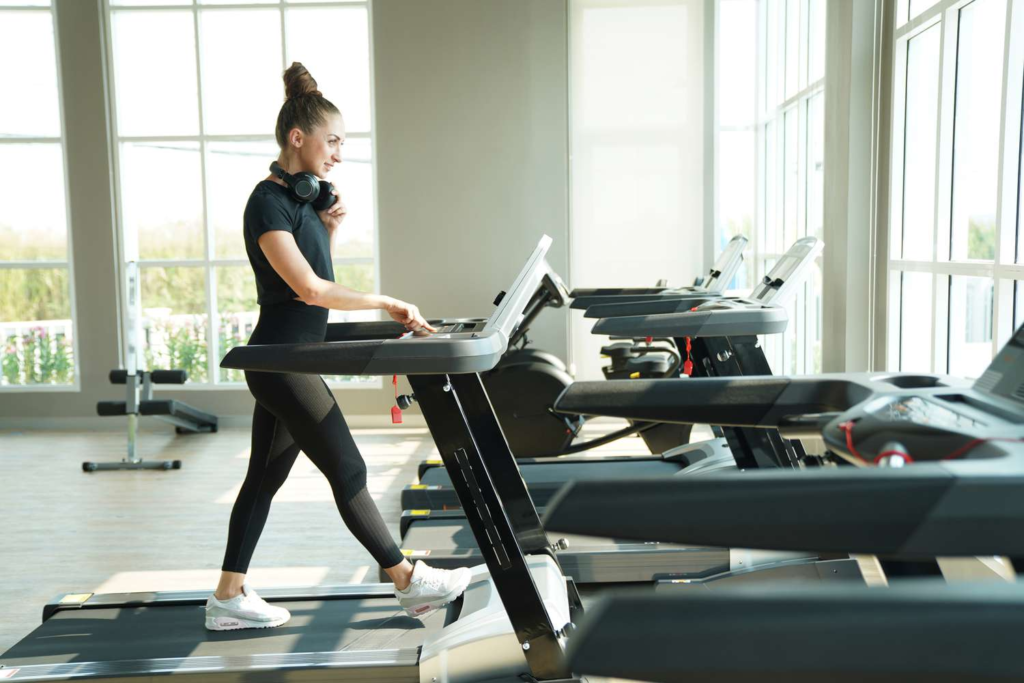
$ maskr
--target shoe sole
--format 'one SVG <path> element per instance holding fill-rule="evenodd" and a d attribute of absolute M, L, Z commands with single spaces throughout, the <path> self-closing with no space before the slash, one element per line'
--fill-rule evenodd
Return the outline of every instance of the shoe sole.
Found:
<path fill-rule="evenodd" d="M 403 608 L 407 615 L 414 618 L 420 618 L 429 614 L 437 609 L 446 605 L 454 600 L 462 594 L 466 589 L 473 575 L 468 573 L 466 580 L 443 597 L 427 603 L 423 603 L 414 607 Z"/>
<path fill-rule="evenodd" d="M 207 630 L 214 631 L 228 631 L 246 629 L 273 628 L 284 624 L 290 619 L 290 615 L 287 617 L 270 621 L 257 621 L 231 617 L 207 617 L 205 621 L 205 626 Z"/>

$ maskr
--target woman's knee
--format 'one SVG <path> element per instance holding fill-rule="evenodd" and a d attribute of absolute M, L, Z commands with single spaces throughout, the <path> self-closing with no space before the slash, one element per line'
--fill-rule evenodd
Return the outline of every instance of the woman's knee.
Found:
<path fill-rule="evenodd" d="M 345 494 L 347 498 L 366 487 L 368 474 L 366 464 L 360 459 L 341 459 L 328 475 L 332 487 Z"/>

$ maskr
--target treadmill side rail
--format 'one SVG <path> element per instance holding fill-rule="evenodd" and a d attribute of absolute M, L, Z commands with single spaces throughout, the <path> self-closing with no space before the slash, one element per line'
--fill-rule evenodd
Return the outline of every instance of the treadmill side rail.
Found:
<path fill-rule="evenodd" d="M 725 683 L 748 683 L 770 674 L 770 680 L 797 683 L 852 683 L 864 681 L 955 682 L 1024 680 L 1024 659 L 1019 656 L 1019 635 L 1024 629 L 1024 590 L 1013 584 L 942 585 L 923 582 L 917 585 L 892 586 L 883 590 L 841 583 L 818 586 L 813 592 L 802 588 L 688 592 L 676 595 L 610 597 L 591 609 L 569 647 L 571 666 L 582 674 L 631 678 L 668 683 L 713 680 Z"/>
<path fill-rule="evenodd" d="M 418 681 L 419 648 L 404 649 L 216 656 L 196 656 L 153 659 L 0 666 L 0 679 L 6 668 L 15 672 L 6 679 L 13 681 L 45 681 L 87 679 L 92 682 L 105 681 L 116 683 L 128 677 L 135 680 L 171 674 L 201 676 L 205 674 L 238 681 L 324 680 L 324 670 L 331 671 L 331 681 L 367 681 L 376 678 L 366 669 L 389 668 L 387 681 Z"/>

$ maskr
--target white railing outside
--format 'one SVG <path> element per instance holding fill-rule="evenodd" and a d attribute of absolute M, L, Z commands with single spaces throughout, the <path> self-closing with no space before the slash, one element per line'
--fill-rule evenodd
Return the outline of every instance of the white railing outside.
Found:
<path fill-rule="evenodd" d="M 0 322 L 0 386 L 55 385 L 69 385 L 74 383 L 75 367 L 72 320 L 44 320 L 37 321 Z M 144 367 L 151 369 L 182 369 L 189 373 L 189 384 L 210 382 L 206 338 L 208 331 L 206 315 L 173 314 L 166 308 L 144 308 L 142 316 Z M 218 315 L 216 348 L 221 358 L 233 347 L 246 343 L 258 321 L 259 311 L 246 311 Z M 243 371 L 218 369 L 217 383 L 244 382 Z M 377 382 L 376 378 L 356 377 L 327 377 L 328 381 L 361 384 Z M 369 319 L 368 315 L 348 312 L 333 319 Z"/>
<path fill-rule="evenodd" d="M 0 386 L 49 384 L 54 385 L 69 385 L 74 383 L 74 367 L 73 325 L 71 320 L 0 322 Z"/>

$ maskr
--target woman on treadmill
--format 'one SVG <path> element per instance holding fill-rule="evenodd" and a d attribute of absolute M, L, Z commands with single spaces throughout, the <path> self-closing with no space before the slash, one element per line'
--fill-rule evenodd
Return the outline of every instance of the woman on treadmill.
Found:
<path fill-rule="evenodd" d="M 245 581 L 249 563 L 266 521 L 273 496 L 282 485 L 301 449 L 329 480 L 342 520 L 392 579 L 400 605 L 412 616 L 422 616 L 454 599 L 464 591 L 470 579 L 469 569 L 442 570 L 406 560 L 390 535 L 366 487 L 366 467 L 338 405 L 321 376 L 246 371 L 246 382 L 255 399 L 249 468 L 231 514 L 220 582 L 206 606 L 205 626 L 211 630 L 277 627 L 290 619 L 288 610 L 266 603 Z M 320 93 L 315 80 L 301 64 L 295 62 L 284 74 L 286 99 L 278 115 L 275 133 L 281 151 L 270 176 L 254 187 L 244 212 L 244 240 L 255 276 L 261 315 L 248 344 L 319 342 L 325 339 L 329 309 L 346 310 L 382 309 L 411 331 L 434 331 L 414 305 L 390 297 L 355 291 L 335 283 L 330 250 L 333 239 L 347 212 L 337 192 L 318 182 L 341 160 L 346 128 L 340 111 Z M 333 195 L 330 207 L 317 211 L 314 185 Z"/>

